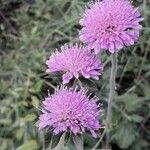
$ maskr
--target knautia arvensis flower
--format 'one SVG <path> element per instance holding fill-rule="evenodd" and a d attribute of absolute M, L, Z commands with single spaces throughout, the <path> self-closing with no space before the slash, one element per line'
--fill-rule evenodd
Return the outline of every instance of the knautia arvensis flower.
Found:
<path fill-rule="evenodd" d="M 69 82 L 73 77 L 78 78 L 81 76 L 88 78 L 99 79 L 99 75 L 101 75 L 102 69 L 102 64 L 101 62 L 94 53 L 91 53 L 91 51 L 85 47 L 80 44 L 71 45 L 67 45 L 67 44 L 60 48 L 60 51 L 57 51 L 50 56 L 46 63 L 48 67 L 47 72 L 49 73 L 58 72 L 62 72 L 63 74 L 62 78 L 63 82 L 63 84 L 69 83 Z"/>
<path fill-rule="evenodd" d="M 58 88 L 53 95 L 49 96 L 43 101 L 42 112 L 42 113 L 39 118 L 39 127 L 40 129 L 45 128 L 51 128 L 55 134 L 56 134 L 68 131 L 74 134 L 74 135 L 83 133 L 86 131 L 90 131 L 94 138 L 100 128 L 99 118 L 101 110 L 100 109 L 99 105 L 97 105 L 97 97 L 90 98 L 86 95 L 86 91 L 82 89 L 79 90 L 71 88 L 67 88 L 62 86 L 62 87 Z"/>
<path fill-rule="evenodd" d="M 105 50 L 109 50 L 110 53 L 113 53 L 123 48 L 123 47 L 132 45 L 137 41 L 139 36 L 139 32 L 142 27 L 139 23 L 143 20 L 140 15 L 138 9 L 133 7 L 131 3 L 127 0 L 99 0 L 94 3 L 90 4 L 89 6 L 85 11 L 80 21 L 82 28 L 80 32 L 80 40 L 85 43 L 87 43 L 89 48 L 94 49 L 96 54 L 100 51 Z"/>

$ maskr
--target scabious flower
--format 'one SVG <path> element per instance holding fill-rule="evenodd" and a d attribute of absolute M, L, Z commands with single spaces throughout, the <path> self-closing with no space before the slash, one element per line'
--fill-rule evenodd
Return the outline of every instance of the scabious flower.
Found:
<path fill-rule="evenodd" d="M 96 54 L 100 51 L 105 49 L 112 53 L 121 49 L 125 46 L 129 46 L 134 44 L 137 40 L 139 36 L 139 31 L 142 27 L 139 23 L 144 19 L 140 17 L 140 14 L 137 8 L 134 8 L 128 0 L 99 0 L 94 3 L 89 5 L 89 6 L 85 11 L 80 21 L 82 28 L 80 32 L 80 40 L 83 42 L 88 44 L 89 48 L 94 49 Z"/>
<path fill-rule="evenodd" d="M 82 89 L 79 90 L 71 88 L 67 88 L 62 86 L 62 87 L 57 89 L 54 94 L 46 98 L 43 102 L 43 106 L 42 113 L 39 118 L 39 127 L 40 129 L 48 127 L 48 128 L 52 128 L 54 133 L 57 134 L 61 132 L 69 131 L 73 133 L 74 135 L 79 134 L 81 134 L 87 130 L 90 131 L 93 136 L 96 137 L 96 133 L 100 128 L 99 120 L 98 120 L 100 112 L 100 107 L 96 103 L 97 99 L 96 97 L 90 98 L 88 97 L 90 96 L 86 96 L 86 92 Z"/>
<path fill-rule="evenodd" d="M 77 45 L 69 45 L 65 44 L 67 45 L 62 46 L 60 52 L 57 51 L 50 56 L 46 63 L 48 67 L 47 71 L 48 73 L 57 72 L 62 72 L 63 74 L 62 78 L 63 80 L 63 84 L 69 83 L 69 82 L 73 77 L 78 78 L 80 77 L 78 76 L 82 76 L 86 78 L 90 78 L 97 79 L 98 81 L 99 77 L 97 76 L 101 75 L 102 69 L 102 65 L 100 61 L 96 56 L 95 54 L 91 53 L 92 52 L 85 47 L 81 45 L 75 44 Z"/>

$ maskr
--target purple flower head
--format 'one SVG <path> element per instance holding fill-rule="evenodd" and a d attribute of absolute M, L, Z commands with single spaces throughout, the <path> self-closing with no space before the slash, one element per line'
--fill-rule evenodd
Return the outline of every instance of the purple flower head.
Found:
<path fill-rule="evenodd" d="M 81 20 L 80 21 L 82 28 L 80 32 L 80 40 L 88 44 L 88 47 L 95 50 L 95 53 L 97 53 L 103 49 L 105 49 L 109 50 L 109 52 L 113 53 L 121 49 L 125 46 L 129 46 L 134 44 L 138 39 L 139 35 L 139 31 L 142 27 L 139 23 L 144 19 L 140 17 L 140 14 L 137 8 L 134 8 L 128 0 L 105 0 L 101 1 L 99 0 L 94 3 L 89 5 L 89 8 L 87 8 Z"/>
<path fill-rule="evenodd" d="M 75 44 L 77 45 L 65 45 L 61 47 L 61 51 L 59 52 L 57 51 L 50 56 L 46 63 L 48 67 L 47 71 L 48 73 L 57 72 L 62 72 L 63 74 L 62 78 L 63 80 L 63 84 L 69 83 L 69 82 L 73 77 L 78 78 L 80 77 L 78 76 L 83 76 L 86 78 L 93 78 L 98 80 L 100 78 L 97 76 L 101 75 L 102 69 L 102 65 L 100 61 L 96 56 L 96 55 L 91 53 L 91 51 L 81 45 Z"/>
<path fill-rule="evenodd" d="M 96 97 L 90 98 L 88 97 L 90 96 L 86 96 L 86 92 L 83 89 L 78 91 L 75 89 L 63 87 L 62 87 L 58 89 L 57 89 L 54 94 L 46 98 L 43 102 L 43 106 L 42 113 L 39 118 L 39 128 L 41 129 L 46 127 L 51 128 L 52 128 L 54 133 L 57 134 L 61 132 L 69 131 L 75 134 L 75 135 L 79 133 L 81 134 L 87 130 L 90 131 L 93 136 L 96 137 L 96 133 L 100 128 L 99 119 L 98 121 L 100 111 L 99 107 L 96 103 L 97 99 Z"/>

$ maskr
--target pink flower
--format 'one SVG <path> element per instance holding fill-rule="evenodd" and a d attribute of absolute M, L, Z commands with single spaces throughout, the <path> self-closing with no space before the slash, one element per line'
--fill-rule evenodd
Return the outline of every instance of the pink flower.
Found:
<path fill-rule="evenodd" d="M 96 133 L 100 128 L 99 119 L 98 121 L 100 111 L 99 107 L 96 103 L 97 99 L 96 97 L 90 99 L 89 96 L 86 96 L 86 92 L 83 89 L 78 91 L 75 89 L 70 88 L 68 89 L 65 87 L 61 87 L 61 88 L 56 90 L 54 94 L 46 98 L 43 102 L 43 106 L 42 113 L 39 118 L 39 127 L 40 129 L 45 128 L 52 128 L 54 133 L 57 134 L 61 132 L 69 131 L 75 134 L 81 133 L 81 134 L 87 130 L 90 131 L 93 136 L 96 137 Z"/>
<path fill-rule="evenodd" d="M 109 50 L 109 52 L 113 53 L 123 48 L 123 47 L 133 45 L 138 39 L 139 35 L 139 31 L 142 27 L 139 23 L 144 19 L 140 17 L 140 14 L 137 8 L 134 8 L 128 0 L 106 0 L 100 1 L 100 0 L 93 3 L 95 4 L 90 4 L 83 15 L 82 20 L 81 18 L 80 23 L 82 27 L 80 34 L 80 40 L 88 44 L 88 47 L 95 50 L 95 53 L 97 53 L 103 49 Z"/>
<path fill-rule="evenodd" d="M 59 52 L 57 51 L 50 56 L 46 63 L 48 67 L 47 71 L 48 73 L 57 72 L 62 72 L 63 74 L 62 78 L 63 80 L 63 84 L 65 84 L 69 82 L 73 77 L 78 78 L 80 77 L 78 76 L 82 76 L 86 78 L 90 78 L 99 79 L 99 77 L 97 76 L 101 75 L 102 67 L 102 65 L 100 61 L 96 56 L 96 55 L 91 53 L 91 51 L 81 45 L 75 44 L 77 45 L 65 45 L 61 47 L 61 51 Z"/>

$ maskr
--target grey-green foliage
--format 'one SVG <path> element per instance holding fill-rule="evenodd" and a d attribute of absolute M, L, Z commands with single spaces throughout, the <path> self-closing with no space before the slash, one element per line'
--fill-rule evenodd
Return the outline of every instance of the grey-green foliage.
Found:
<path fill-rule="evenodd" d="M 38 131 L 36 124 L 41 102 L 44 96 L 48 94 L 47 89 L 53 92 L 54 87 L 59 84 L 60 79 L 45 74 L 45 60 L 53 50 L 66 42 L 79 42 L 78 35 L 79 26 L 78 25 L 79 18 L 85 7 L 86 1 L 78 0 L 10 0 L 0 0 L 0 16 L 2 20 L 0 24 L 0 32 L 1 30 L 0 41 L 0 146 L 1 144 L 0 150 L 10 150 L 16 149 L 20 150 L 29 149 L 43 149 L 49 146 L 51 138 L 51 133 L 49 130 L 45 135 L 44 131 Z M 140 9 L 145 20 L 143 24 L 145 29 L 141 32 L 140 41 L 134 46 L 119 52 L 118 57 L 119 61 L 117 81 L 117 91 L 113 105 L 113 121 L 111 133 L 111 139 L 113 144 L 117 144 L 120 148 L 133 150 L 148 149 L 149 132 L 148 124 L 148 120 L 150 113 L 150 99 L 149 80 L 150 74 L 149 69 L 149 57 L 150 41 L 149 37 L 150 31 L 150 18 L 149 0 L 134 0 L 135 5 L 140 6 Z M 105 69 L 103 76 L 101 80 L 97 82 L 81 80 L 89 89 L 100 97 L 102 103 L 104 103 L 104 110 L 107 96 L 110 67 L 109 63 L 107 63 Z M 91 138 L 89 135 L 85 134 L 84 137 L 86 149 L 91 148 L 98 140 Z M 103 139 L 99 148 L 105 147 L 105 139 Z M 104 62 L 109 57 L 104 54 L 101 56 Z M 105 123 L 105 114 L 101 121 L 103 126 Z M 52 140 L 57 144 L 56 137 Z M 69 146 L 69 142 L 66 147 L 66 150 Z"/>

